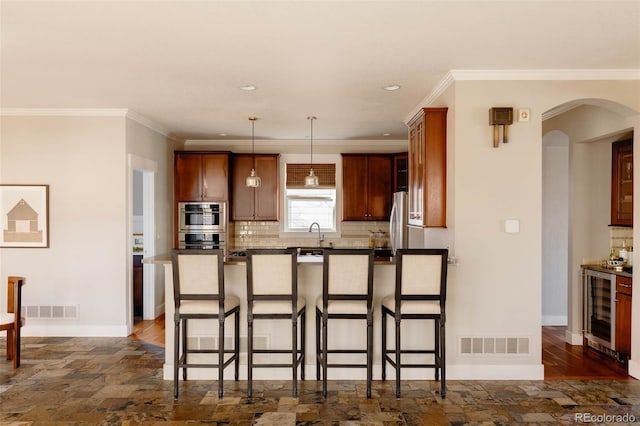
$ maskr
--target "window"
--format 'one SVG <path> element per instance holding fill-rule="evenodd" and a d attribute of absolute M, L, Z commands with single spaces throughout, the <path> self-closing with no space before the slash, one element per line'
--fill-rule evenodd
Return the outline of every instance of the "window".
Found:
<path fill-rule="evenodd" d="M 286 231 L 308 231 L 310 224 L 316 222 L 320 225 L 321 229 L 328 232 L 336 232 L 336 188 L 317 188 L 310 189 L 286 188 L 286 207 L 287 227 Z"/>
<path fill-rule="evenodd" d="M 316 188 L 304 188 L 304 177 L 309 174 L 310 164 L 296 164 L 288 163 L 286 167 L 285 214 L 284 232 L 308 232 L 311 223 L 317 222 L 322 230 L 328 232 L 337 232 L 336 217 L 336 196 L 335 173 L 335 164 L 313 164 L 314 173 L 319 177 L 320 186 Z"/>

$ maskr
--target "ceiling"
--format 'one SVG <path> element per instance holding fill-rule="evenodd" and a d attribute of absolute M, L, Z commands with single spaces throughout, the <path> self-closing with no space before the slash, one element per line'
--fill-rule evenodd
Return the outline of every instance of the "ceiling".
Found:
<path fill-rule="evenodd" d="M 250 116 L 257 116 L 255 139 L 299 139 L 309 137 L 308 115 L 315 115 L 314 139 L 405 139 L 405 121 L 451 70 L 640 70 L 640 1 L 258 1 L 1 1 L 0 99 L 2 108 L 73 109 L 126 108 L 152 121 L 170 135 L 179 139 L 243 139 L 251 136 Z M 389 92 L 382 88 L 395 83 L 402 88 Z M 240 90 L 241 85 L 256 85 L 255 91 Z"/>

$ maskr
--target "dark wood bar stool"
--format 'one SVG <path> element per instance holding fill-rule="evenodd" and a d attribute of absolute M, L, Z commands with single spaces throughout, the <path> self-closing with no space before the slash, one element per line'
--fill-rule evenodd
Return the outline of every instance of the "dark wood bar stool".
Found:
<path fill-rule="evenodd" d="M 445 399 L 446 393 L 445 368 L 445 311 L 448 249 L 402 249 L 397 251 L 396 258 L 396 269 L 395 294 L 384 297 L 382 303 L 382 380 L 386 380 L 386 362 L 395 368 L 396 378 L 396 398 L 401 396 L 400 383 L 401 377 L 400 373 L 402 368 L 434 368 L 436 381 L 440 379 L 441 383 L 441 397 Z M 434 349 L 401 349 L 401 321 L 410 319 L 425 320 L 434 320 Z M 434 354 L 434 363 L 402 363 L 401 354 Z M 395 321 L 395 346 L 391 349 L 387 349 L 387 316 L 391 316 Z"/>
<path fill-rule="evenodd" d="M 371 397 L 372 366 L 373 354 L 373 275 L 374 251 L 367 249 L 328 249 L 324 251 L 323 276 L 323 296 L 317 299 L 316 308 L 316 374 L 319 381 L 322 375 L 322 394 L 326 399 L 327 393 L 327 368 L 367 368 L 367 398 Z M 365 321 L 367 341 L 365 349 L 345 348 L 347 349 L 328 348 L 328 319 L 352 319 Z M 328 354 L 366 354 L 366 363 L 328 363 Z"/>
<path fill-rule="evenodd" d="M 21 328 L 26 321 L 22 315 L 22 286 L 27 282 L 24 277 L 8 276 L 7 299 L 7 313 L 0 312 L 0 331 L 6 331 L 7 335 L 6 344 L 6 360 L 13 360 L 13 367 L 17 369 L 20 365 L 21 345 Z"/>
<path fill-rule="evenodd" d="M 224 282 L 224 257 L 223 250 L 189 250 L 173 250 L 173 280 L 175 307 L 174 362 L 174 397 L 178 399 L 179 385 L 179 369 L 183 369 L 183 380 L 187 380 L 187 368 L 218 368 L 218 396 L 223 397 L 224 369 L 235 361 L 235 380 L 238 381 L 239 369 L 239 298 L 234 295 L 226 294 Z M 197 349 L 188 347 L 188 321 L 194 319 L 218 319 L 218 349 Z M 234 348 L 225 349 L 225 318 L 234 315 Z M 218 360 L 214 363 L 194 362 L 189 359 L 192 354 L 218 354 Z M 227 358 L 225 354 L 232 354 Z"/>
<path fill-rule="evenodd" d="M 247 397 L 252 398 L 253 368 L 292 368 L 292 397 L 297 397 L 298 391 L 297 382 L 299 366 L 301 379 L 305 378 L 304 364 L 305 360 L 305 330 L 306 302 L 304 298 L 298 296 L 297 265 L 297 249 L 247 249 L 247 298 L 248 340 L 247 345 L 248 367 L 248 384 Z M 291 349 L 254 349 L 254 321 L 259 319 L 283 319 L 291 322 Z M 291 362 L 273 363 L 254 363 L 254 354 L 291 354 Z"/>

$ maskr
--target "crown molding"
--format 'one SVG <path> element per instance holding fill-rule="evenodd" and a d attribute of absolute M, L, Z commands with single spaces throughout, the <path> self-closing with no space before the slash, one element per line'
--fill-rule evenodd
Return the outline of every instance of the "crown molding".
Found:
<path fill-rule="evenodd" d="M 0 116 L 42 116 L 75 117 L 122 117 L 130 119 L 162 135 L 171 139 L 176 140 L 170 133 L 168 129 L 140 114 L 132 110 L 124 108 L 0 108 Z"/>
<path fill-rule="evenodd" d="M 179 141 L 173 137 L 168 129 L 140 114 L 132 110 L 127 110 L 126 117 L 154 131 L 164 136 L 173 140 Z"/>
<path fill-rule="evenodd" d="M 640 80 L 640 69 L 542 69 L 538 70 L 532 69 L 523 69 L 521 70 L 452 70 L 450 71 L 455 81 L 472 80 L 500 80 L 504 81 L 511 80 Z"/>
<path fill-rule="evenodd" d="M 2 108 L 0 111 L 0 115 L 5 116 L 74 116 L 97 117 L 123 117 L 127 115 L 128 110 L 124 108 Z"/>
<path fill-rule="evenodd" d="M 450 72 L 447 73 L 438 83 L 427 96 L 420 102 L 418 107 L 414 108 L 404 120 L 406 125 L 420 110 L 422 108 L 430 105 L 437 100 L 442 93 L 455 81 L 454 75 Z"/>

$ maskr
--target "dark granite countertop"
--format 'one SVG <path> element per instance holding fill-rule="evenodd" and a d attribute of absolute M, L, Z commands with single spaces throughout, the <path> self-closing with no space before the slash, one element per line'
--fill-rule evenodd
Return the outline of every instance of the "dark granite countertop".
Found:
<path fill-rule="evenodd" d="M 614 267 L 603 266 L 599 265 L 585 264 L 580 266 L 583 268 L 601 272 L 613 274 L 627 277 L 632 278 L 632 271 L 631 267 L 623 267 L 623 271 L 616 271 Z"/>

